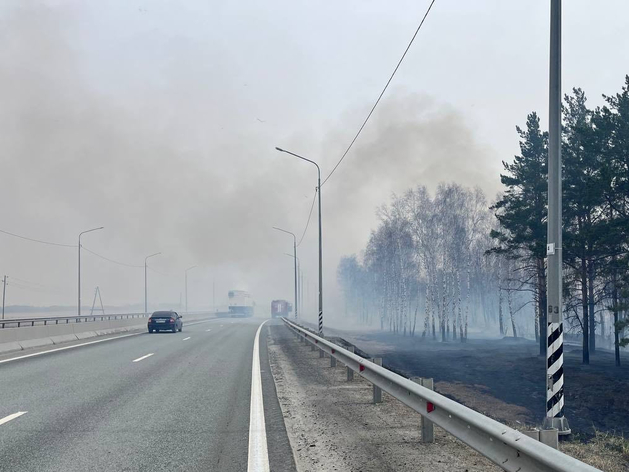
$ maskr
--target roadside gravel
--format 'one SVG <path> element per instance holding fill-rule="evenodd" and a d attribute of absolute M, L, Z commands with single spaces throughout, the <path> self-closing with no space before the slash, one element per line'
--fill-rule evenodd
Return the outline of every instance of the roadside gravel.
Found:
<path fill-rule="evenodd" d="M 454 472 L 496 471 L 501 470 L 474 451 L 439 428 L 435 426 L 435 443 L 426 445 L 420 442 L 420 415 L 386 394 L 383 394 L 383 404 L 372 405 L 372 385 L 356 374 L 352 382 L 346 381 L 346 368 L 339 363 L 337 368 L 331 368 L 329 358 L 320 359 L 318 353 L 298 342 L 284 326 L 271 326 L 269 330 L 268 350 L 271 368 L 289 439 L 294 453 L 298 472 L 329 471 L 407 471 Z"/>

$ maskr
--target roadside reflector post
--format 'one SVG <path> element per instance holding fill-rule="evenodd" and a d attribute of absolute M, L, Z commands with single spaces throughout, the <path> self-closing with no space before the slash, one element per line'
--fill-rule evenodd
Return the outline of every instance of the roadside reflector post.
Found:
<path fill-rule="evenodd" d="M 373 402 L 374 404 L 381 403 L 382 401 L 382 390 L 374 384 L 373 387 Z M 377 366 L 382 366 L 382 358 L 373 358 L 372 360 L 374 364 L 379 365 Z"/>
<path fill-rule="evenodd" d="M 348 364 L 347 369 L 347 381 L 352 381 L 354 376 L 354 373 L 352 369 L 351 369 Z M 349 352 L 354 353 L 355 349 L 354 346 L 349 346 L 347 349 Z"/>
<path fill-rule="evenodd" d="M 549 429 L 543 429 L 539 431 L 539 439 L 542 443 L 555 449 L 558 449 L 558 429 L 554 428 Z"/>

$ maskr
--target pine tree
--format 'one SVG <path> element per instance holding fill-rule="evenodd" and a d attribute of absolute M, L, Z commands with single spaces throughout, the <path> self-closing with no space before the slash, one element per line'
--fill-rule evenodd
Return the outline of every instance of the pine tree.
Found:
<path fill-rule="evenodd" d="M 539 117 L 533 112 L 527 116 L 526 129 L 516 128 L 521 140 L 520 145 L 521 155 L 515 157 L 513 163 L 503 162 L 505 173 L 501 175 L 501 182 L 507 187 L 500 200 L 492 206 L 500 225 L 500 229 L 491 231 L 491 237 L 495 239 L 498 245 L 491 250 L 512 259 L 520 259 L 527 264 L 534 273 L 534 282 L 538 296 L 539 324 L 540 334 L 539 339 L 540 355 L 546 355 L 547 310 L 546 295 L 546 267 L 545 263 L 546 249 L 547 185 L 547 150 L 548 134 L 540 130 Z"/>

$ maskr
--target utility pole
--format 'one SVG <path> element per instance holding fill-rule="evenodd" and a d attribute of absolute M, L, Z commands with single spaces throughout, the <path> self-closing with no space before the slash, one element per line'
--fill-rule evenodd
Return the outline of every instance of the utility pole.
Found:
<path fill-rule="evenodd" d="M 99 287 L 97 286 L 95 290 L 94 298 L 92 306 L 90 313 L 90 316 L 92 316 L 95 309 L 95 305 L 97 297 L 98 297 L 101 307 L 101 311 L 103 315 L 105 314 L 104 305 L 103 307 L 102 299 Z"/>
<path fill-rule="evenodd" d="M 557 429 L 560 435 L 567 435 L 571 433 L 567 420 L 564 416 L 564 399 L 562 297 L 562 193 L 561 138 L 561 0 L 551 0 L 550 49 L 549 98 L 549 140 L 548 163 L 548 211 L 547 234 L 547 299 L 548 303 L 547 328 L 546 397 L 546 416 L 543 423 L 544 429 Z"/>
<path fill-rule="evenodd" d="M 2 307 L 2 318 L 4 321 L 5 313 L 5 297 L 6 293 L 7 277 L 8 276 L 4 275 L 3 280 L 3 288 Z"/>

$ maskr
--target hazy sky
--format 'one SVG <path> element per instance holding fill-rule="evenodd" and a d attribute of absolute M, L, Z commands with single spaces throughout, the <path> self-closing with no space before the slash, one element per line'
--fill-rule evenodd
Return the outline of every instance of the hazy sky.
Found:
<path fill-rule="evenodd" d="M 214 279 L 219 303 L 230 288 L 248 288 L 265 308 L 269 298 L 292 298 L 292 283 L 291 238 L 270 228 L 277 225 L 300 234 L 304 228 L 316 183 L 315 167 L 274 150 L 277 145 L 317 160 L 326 176 L 344 150 L 379 93 L 426 10 L 429 1 L 170 1 L 0 1 L 0 229 L 64 244 L 75 244 L 79 231 L 101 225 L 106 229 L 84 236 L 84 247 L 130 265 L 143 265 L 144 256 L 160 250 L 163 254 L 151 260 L 150 301 L 178 305 L 186 266 L 201 266 L 189 273 L 190 306 L 210 305 Z M 334 310 L 337 261 L 341 255 L 361 251 L 376 223 L 375 209 L 392 194 L 422 183 L 433 189 L 440 180 L 481 186 L 491 198 L 499 191 L 500 162 L 518 152 L 515 129 L 532 109 L 539 112 L 545 125 L 547 112 L 549 0 L 505 1 L 438 0 L 380 106 L 355 146 L 323 190 L 325 286 L 329 310 Z M 625 0 L 563 1 L 563 88 L 584 87 L 592 106 L 601 103 L 600 94 L 618 92 L 629 69 L 629 3 Z M 10 275 L 7 304 L 76 304 L 76 249 L 40 245 L 0 234 L 0 274 Z M 97 284 L 107 305 L 143 302 L 143 269 L 117 265 L 83 253 L 83 300 L 88 305 Z M 317 253 L 316 214 L 299 250 L 314 303 Z"/>

